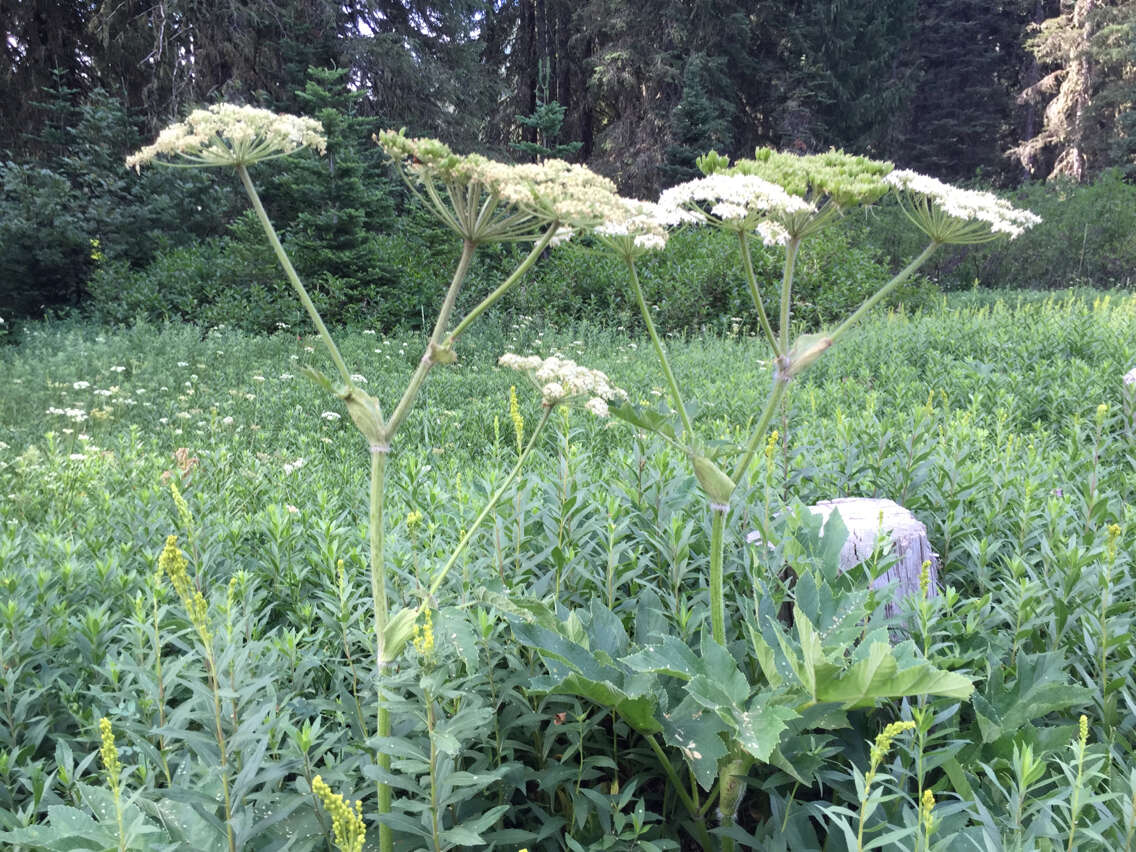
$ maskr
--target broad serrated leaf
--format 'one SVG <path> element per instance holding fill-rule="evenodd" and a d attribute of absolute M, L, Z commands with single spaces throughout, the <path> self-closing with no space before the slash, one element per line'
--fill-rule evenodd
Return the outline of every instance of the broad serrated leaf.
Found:
<path fill-rule="evenodd" d="M 728 752 L 721 735 L 728 732 L 727 726 L 716 714 L 705 711 L 694 699 L 687 697 L 672 711 L 663 716 L 663 737 L 666 742 L 679 749 L 703 789 L 709 790 L 717 779 L 719 762 Z"/>

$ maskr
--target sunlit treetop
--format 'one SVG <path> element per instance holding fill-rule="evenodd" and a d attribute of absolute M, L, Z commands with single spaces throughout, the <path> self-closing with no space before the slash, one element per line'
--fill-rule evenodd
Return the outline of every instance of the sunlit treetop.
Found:
<path fill-rule="evenodd" d="M 182 121 L 165 127 L 153 144 L 144 147 L 127 158 L 126 166 L 137 170 L 153 161 L 159 164 L 184 167 L 247 166 L 260 161 L 288 155 L 303 148 L 311 148 L 322 154 L 326 149 L 326 138 L 321 122 L 311 118 L 277 113 L 259 108 L 229 104 L 217 104 L 205 109 L 194 110 Z"/>

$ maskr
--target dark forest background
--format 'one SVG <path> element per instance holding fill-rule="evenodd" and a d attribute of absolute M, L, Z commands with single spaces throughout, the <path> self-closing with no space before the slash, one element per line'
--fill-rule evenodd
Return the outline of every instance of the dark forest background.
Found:
<path fill-rule="evenodd" d="M 329 126 L 331 157 L 298 159 L 259 179 L 302 267 L 323 278 L 328 301 L 382 305 L 378 322 L 405 321 L 421 293 L 391 298 L 399 260 L 433 248 L 434 235 L 408 212 L 368 137 L 376 128 L 406 126 L 412 134 L 437 136 L 456 148 L 518 159 L 555 155 L 581 161 L 614 179 L 626 194 L 646 197 L 695 174 L 694 158 L 709 149 L 744 157 L 760 144 L 808 153 L 834 147 L 887 159 L 950 181 L 971 181 L 1028 194 L 1042 207 L 1058 203 L 1029 188 L 1039 182 L 1107 187 L 1080 204 L 1088 210 L 1123 198 L 1136 157 L 1136 0 L 647 0 L 461 0 L 438 4 L 385 0 L 105 0 L 0 0 L 0 216 L 0 312 L 36 315 L 51 307 L 138 290 L 127 310 L 169 314 L 171 298 L 143 305 L 146 288 L 185 279 L 184 313 L 242 291 L 233 311 L 271 300 L 274 272 L 256 272 L 260 249 L 235 195 L 219 176 L 156 169 L 136 177 L 122 168 L 122 157 L 193 107 L 225 99 L 320 117 Z M 1091 255 L 1088 229 L 1065 254 Z"/>

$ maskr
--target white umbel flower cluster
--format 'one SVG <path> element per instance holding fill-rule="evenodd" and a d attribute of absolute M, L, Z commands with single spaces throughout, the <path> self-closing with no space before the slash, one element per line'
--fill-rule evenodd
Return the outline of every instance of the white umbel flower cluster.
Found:
<path fill-rule="evenodd" d="M 376 135 L 375 140 L 405 175 L 428 189 L 435 183 L 457 187 L 478 188 L 512 208 L 539 221 L 554 222 L 572 229 L 591 229 L 621 213 L 621 201 L 614 183 L 584 166 L 550 158 L 539 163 L 509 164 L 492 160 L 477 154 L 460 155 L 436 139 L 407 137 L 404 133 L 387 130 Z"/>
<path fill-rule="evenodd" d="M 1123 376 L 1123 384 L 1126 386 L 1136 386 L 1136 366 Z"/>
<path fill-rule="evenodd" d="M 656 203 L 632 199 L 620 198 L 617 206 L 612 208 L 604 222 L 596 227 L 595 232 L 599 239 L 618 254 L 630 258 L 637 257 L 649 251 L 664 249 L 667 242 L 669 225 L 678 224 L 679 220 L 669 211 Z"/>
<path fill-rule="evenodd" d="M 161 157 L 179 159 L 182 165 L 205 167 L 248 165 L 258 161 L 287 155 L 308 146 L 323 154 L 326 149 L 326 137 L 321 123 L 311 118 L 282 114 L 259 108 L 229 104 L 218 104 L 205 109 L 194 110 L 186 119 L 165 128 L 154 143 L 139 150 L 126 159 L 127 167 L 137 169 Z"/>
<path fill-rule="evenodd" d="M 994 234 L 1004 234 L 1013 239 L 1029 228 L 1041 222 L 1040 218 L 1031 212 L 1019 209 L 991 193 L 958 188 L 910 170 L 896 170 L 887 175 L 883 180 L 897 190 L 921 196 L 943 214 L 956 220 L 982 223 Z"/>
<path fill-rule="evenodd" d="M 658 203 L 674 219 L 682 221 L 708 222 L 737 231 L 755 229 L 759 223 L 768 219 L 779 220 L 801 213 L 811 212 L 816 208 L 805 199 L 789 193 L 781 186 L 754 175 L 716 173 L 684 183 L 663 191 Z M 760 235 L 768 243 L 774 234 L 780 242 L 780 233 L 767 230 Z"/>
<path fill-rule="evenodd" d="M 511 353 L 506 353 L 499 358 L 499 366 L 525 373 L 541 392 L 543 404 L 548 407 L 584 399 L 583 408 L 601 418 L 608 416 L 608 401 L 627 398 L 627 394 L 621 389 L 614 386 L 604 372 L 583 367 L 571 360 L 556 357 L 522 356 Z"/>

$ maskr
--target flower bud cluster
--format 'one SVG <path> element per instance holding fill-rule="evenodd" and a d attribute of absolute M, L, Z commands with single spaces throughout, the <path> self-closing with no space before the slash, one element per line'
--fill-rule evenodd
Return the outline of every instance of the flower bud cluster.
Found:
<path fill-rule="evenodd" d="M 1005 234 L 1012 238 L 1019 236 L 1027 229 L 1041 222 L 1041 218 L 1028 211 L 1017 209 L 1007 202 L 991 193 L 958 188 L 910 170 L 898 170 L 890 173 L 884 180 L 896 190 L 922 196 L 939 211 L 956 220 L 969 221 L 976 220 L 986 224 L 991 232 Z"/>
<path fill-rule="evenodd" d="M 193 166 L 237 166 L 285 155 L 309 146 L 322 154 L 326 149 L 326 137 L 320 122 L 310 118 L 272 112 L 268 110 L 231 104 L 217 104 L 206 109 L 193 110 L 187 118 L 164 129 L 153 144 L 144 147 L 127 158 L 126 166 L 137 170 L 159 157 L 178 158 Z"/>
<path fill-rule="evenodd" d="M 542 403 L 548 407 L 588 397 L 583 408 L 600 417 L 607 417 L 609 400 L 626 399 L 626 392 L 614 386 L 603 372 L 583 367 L 571 360 L 554 357 L 543 359 L 538 356 L 521 356 L 507 352 L 499 360 L 500 366 L 526 373 L 542 393 Z"/>
<path fill-rule="evenodd" d="M 361 813 L 361 802 L 356 801 L 353 806 L 344 800 L 343 796 L 333 792 L 319 774 L 312 779 L 312 789 L 332 818 L 332 832 L 334 845 L 342 852 L 362 852 L 366 834 L 366 826 Z"/>
<path fill-rule="evenodd" d="M 178 547 L 176 535 L 169 535 L 158 562 L 159 568 L 168 576 L 203 644 L 210 654 L 212 634 L 209 628 L 207 604 L 202 594 L 188 576 L 188 563 Z"/>

